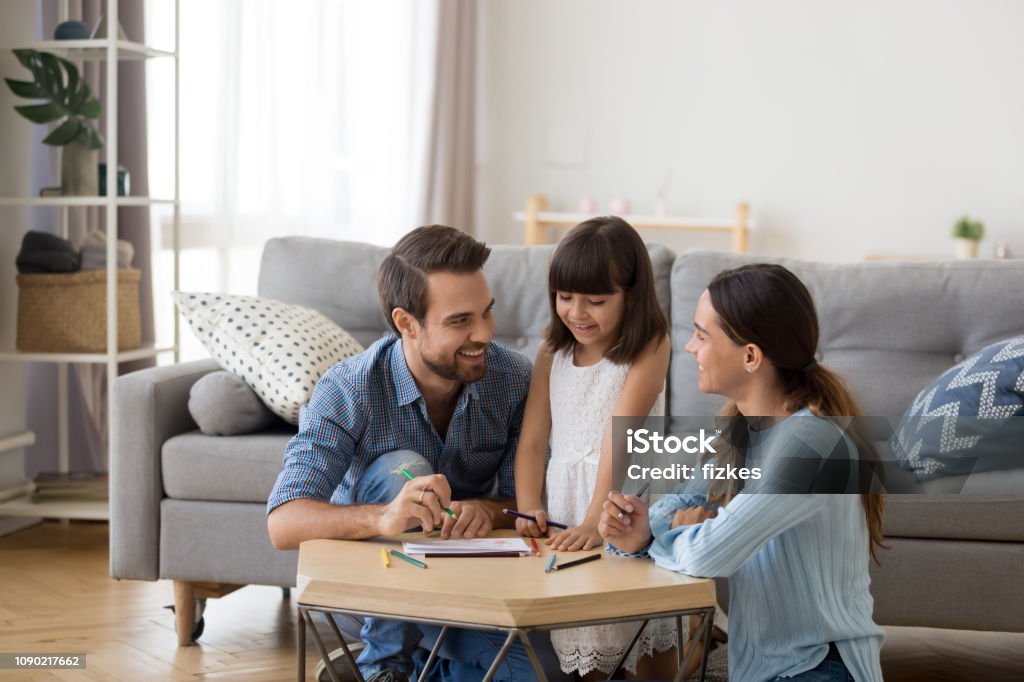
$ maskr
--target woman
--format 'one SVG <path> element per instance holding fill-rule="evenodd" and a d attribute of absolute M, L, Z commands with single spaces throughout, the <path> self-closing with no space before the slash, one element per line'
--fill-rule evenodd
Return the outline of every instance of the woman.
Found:
<path fill-rule="evenodd" d="M 696 576 L 730 578 L 729 677 L 745 682 L 757 680 L 882 680 L 879 657 L 884 632 L 873 622 L 868 567 L 882 538 L 883 501 L 879 494 L 820 494 L 821 471 L 835 472 L 832 464 L 845 462 L 856 491 L 857 461 L 871 455 L 870 447 L 849 419 L 860 412 L 841 379 L 815 361 L 819 325 L 808 289 L 790 272 L 779 265 L 753 264 L 719 273 L 699 299 L 694 319 L 695 332 L 685 348 L 697 360 L 699 390 L 729 397 L 722 415 L 730 418 L 712 458 L 716 466 L 730 465 L 760 470 L 760 480 L 709 480 L 705 494 L 674 494 L 663 497 L 649 509 L 639 498 L 612 492 L 605 503 L 599 529 L 614 549 L 633 554 L 649 554 L 659 566 Z"/>

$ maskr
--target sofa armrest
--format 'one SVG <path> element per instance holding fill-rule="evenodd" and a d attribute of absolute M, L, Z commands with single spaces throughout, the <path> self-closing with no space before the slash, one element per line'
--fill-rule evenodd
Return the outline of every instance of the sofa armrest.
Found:
<path fill-rule="evenodd" d="M 110 571 L 113 578 L 155 580 L 159 578 L 160 505 L 163 495 L 161 452 L 164 442 L 173 436 L 198 428 L 188 411 L 188 400 L 191 387 L 200 377 L 221 368 L 213 359 L 140 370 L 117 378 L 113 385 L 113 429 L 116 436 L 110 459 Z"/>

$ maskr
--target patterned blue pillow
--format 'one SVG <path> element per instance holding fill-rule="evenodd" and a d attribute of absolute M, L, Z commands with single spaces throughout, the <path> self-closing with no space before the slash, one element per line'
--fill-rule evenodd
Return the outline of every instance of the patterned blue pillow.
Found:
<path fill-rule="evenodd" d="M 999 469 L 1024 466 L 1024 374 L 1024 335 L 990 345 L 948 370 L 920 392 L 902 419 L 890 443 L 894 455 L 921 480 Z"/>

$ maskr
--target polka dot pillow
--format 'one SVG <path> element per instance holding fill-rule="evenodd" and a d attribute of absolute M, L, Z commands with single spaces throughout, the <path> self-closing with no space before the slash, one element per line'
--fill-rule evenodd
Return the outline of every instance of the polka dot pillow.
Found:
<path fill-rule="evenodd" d="M 173 297 L 179 310 L 204 346 L 225 369 L 234 373 L 248 384 L 273 413 L 293 424 L 298 424 L 299 408 L 309 400 L 317 380 L 331 365 L 365 350 L 355 339 L 329 319 L 313 309 L 255 297 L 206 293 L 173 292 Z"/>

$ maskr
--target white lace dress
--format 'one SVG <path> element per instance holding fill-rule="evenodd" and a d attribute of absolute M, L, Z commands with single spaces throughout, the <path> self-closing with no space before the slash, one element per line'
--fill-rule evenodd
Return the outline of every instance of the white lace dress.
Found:
<path fill-rule="evenodd" d="M 547 509 L 551 519 L 576 526 L 584 520 L 595 489 L 603 435 L 616 403 L 621 395 L 630 366 L 617 364 L 604 359 L 592 366 L 576 367 L 570 351 L 555 353 L 550 374 L 551 436 L 551 455 L 546 474 Z M 593 670 L 610 673 L 636 630 L 636 622 L 551 631 L 551 640 L 564 672 L 585 675 Z M 649 623 L 624 665 L 631 672 L 635 672 L 638 658 L 676 646 L 675 619 L 661 619 Z M 657 399 L 650 414 L 658 416 L 664 415 L 664 389 Z"/>

